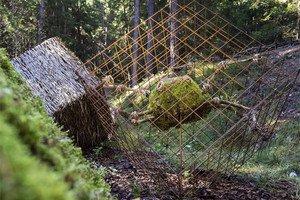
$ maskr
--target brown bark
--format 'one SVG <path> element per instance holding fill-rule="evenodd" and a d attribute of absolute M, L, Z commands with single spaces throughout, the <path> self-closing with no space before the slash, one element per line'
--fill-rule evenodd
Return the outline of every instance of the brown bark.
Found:
<path fill-rule="evenodd" d="M 176 47 L 177 41 L 177 32 L 176 30 L 178 25 L 177 20 L 177 16 L 176 12 L 178 11 L 178 0 L 170 0 L 170 13 L 171 17 L 170 22 L 170 67 L 172 68 L 176 67 L 177 63 L 177 57 L 176 59 L 177 51 Z M 174 70 L 175 72 L 177 71 L 175 70 Z"/>
<path fill-rule="evenodd" d="M 60 40 L 56 38 L 52 38 L 42 43 L 36 47 L 26 52 L 17 58 L 13 59 L 12 63 L 15 68 L 27 82 L 34 95 L 40 97 L 48 114 L 55 118 L 55 121 L 61 125 L 64 130 L 68 130 L 79 146 L 85 149 L 99 145 L 103 141 L 113 132 L 113 124 L 108 105 L 103 97 L 103 88 L 97 88 L 99 92 L 95 91 L 99 83 L 98 79 L 83 68 L 83 64 L 72 52 L 68 50 Z"/>
<path fill-rule="evenodd" d="M 147 70 L 147 74 L 150 75 L 154 73 L 155 72 L 154 65 L 154 52 L 152 48 L 153 48 L 154 41 L 153 24 L 153 20 L 152 18 L 154 14 L 154 7 L 155 5 L 154 0 L 147 0 L 147 6 L 148 18 L 149 18 L 148 22 L 148 26 L 147 43 L 147 52 L 148 50 L 146 61 Z"/>
<path fill-rule="evenodd" d="M 135 0 L 134 5 L 134 14 L 133 21 L 134 25 L 133 40 L 133 63 L 131 71 L 131 76 L 132 86 L 133 86 L 137 85 L 138 79 L 138 65 L 139 47 L 138 41 L 139 33 L 139 29 L 138 27 L 140 23 L 140 0 Z"/>
<path fill-rule="evenodd" d="M 299 40 L 300 40 L 300 2 L 299 0 L 297 5 L 298 11 L 298 15 L 296 29 L 297 33 L 296 34 L 296 39 Z"/>
<path fill-rule="evenodd" d="M 44 37 L 44 32 L 45 16 L 45 0 L 40 0 L 39 6 L 38 9 L 38 20 L 37 41 L 39 43 L 41 43 L 45 36 Z"/>

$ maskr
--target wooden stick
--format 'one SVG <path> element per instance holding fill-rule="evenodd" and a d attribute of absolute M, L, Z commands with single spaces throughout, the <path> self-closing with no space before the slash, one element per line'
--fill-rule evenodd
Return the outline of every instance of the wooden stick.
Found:
<path fill-rule="evenodd" d="M 109 84 L 111 85 L 104 85 L 102 86 L 106 89 L 113 89 L 121 92 L 125 91 L 129 91 L 135 93 L 143 93 L 143 91 L 146 91 L 141 89 L 136 89 L 128 87 L 122 84 L 118 85 L 114 84 Z"/>
<path fill-rule="evenodd" d="M 240 104 L 232 102 L 225 100 L 220 100 L 220 104 L 230 105 L 231 106 L 245 110 L 250 110 L 250 108 Z"/>
<path fill-rule="evenodd" d="M 155 119 L 155 117 L 151 115 L 147 115 L 146 117 L 142 119 L 139 119 L 135 120 L 137 119 L 132 119 L 131 122 L 136 125 L 146 122 L 147 122 L 151 120 Z"/>

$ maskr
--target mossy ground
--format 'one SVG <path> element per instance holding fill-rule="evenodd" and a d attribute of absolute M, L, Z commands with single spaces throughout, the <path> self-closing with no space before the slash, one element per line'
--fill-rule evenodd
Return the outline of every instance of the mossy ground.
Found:
<path fill-rule="evenodd" d="M 209 99 L 209 94 L 203 92 L 199 85 L 191 78 L 188 76 L 181 76 L 179 77 L 171 78 L 167 78 L 159 83 L 156 88 L 152 91 L 150 95 L 149 100 L 148 110 L 156 117 L 155 124 L 163 129 L 167 129 L 176 124 L 182 119 L 184 119 L 192 113 L 192 111 L 196 109 Z"/>
<path fill-rule="evenodd" d="M 79 148 L 74 147 L 72 141 L 53 121 L 45 112 L 40 100 L 32 96 L 29 90 L 12 67 L 8 59 L 5 55 L 5 51 L 1 48 L 0 53 L 0 157 L 0 197 L 7 200 L 14 199 L 24 199 L 28 200 L 33 199 L 39 200 L 50 199 L 110 199 L 110 191 L 109 186 L 103 180 L 104 170 L 98 170 L 91 168 L 90 163 L 85 160 Z"/>

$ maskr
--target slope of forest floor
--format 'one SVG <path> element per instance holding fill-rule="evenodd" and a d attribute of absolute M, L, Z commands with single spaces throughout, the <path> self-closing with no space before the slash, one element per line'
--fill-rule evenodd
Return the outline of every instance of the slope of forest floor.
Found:
<path fill-rule="evenodd" d="M 220 174 L 218 180 L 204 187 L 194 187 L 186 198 L 189 199 L 298 199 L 300 168 L 299 169 L 300 139 L 299 133 L 300 127 L 300 104 L 299 100 L 300 96 L 300 80 L 297 80 L 295 86 L 290 94 L 284 110 L 280 118 L 280 125 L 277 129 L 276 138 L 270 145 L 254 157 L 239 170 L 238 175 L 224 175 Z M 161 169 L 151 167 L 151 161 L 146 169 L 140 169 L 130 161 L 130 159 L 120 151 L 116 149 L 109 149 L 99 154 L 94 154 L 91 158 L 95 166 L 100 167 L 104 166 L 109 170 L 105 180 L 111 185 L 113 195 L 120 199 L 132 199 L 136 198 L 149 199 L 157 198 L 162 199 L 174 199 L 174 188 L 176 188 L 176 182 L 171 182 L 169 186 L 160 186 L 161 182 L 159 178 L 163 176 L 158 172 L 166 170 L 163 165 L 157 167 Z M 270 59 L 275 59 L 277 55 L 281 56 L 280 64 L 281 68 L 281 72 L 288 76 L 293 77 L 300 65 L 300 46 L 295 46 L 282 49 L 278 49 L 273 53 L 268 55 Z M 196 177 L 197 185 L 203 185 L 208 172 Z M 143 155 L 153 159 L 153 163 L 157 163 L 158 158 L 154 155 Z M 152 188 L 165 188 L 155 190 Z M 175 176 L 173 173 L 168 176 Z"/>
<path fill-rule="evenodd" d="M 300 158 L 300 100 L 300 78 L 299 76 L 288 98 L 284 109 L 280 117 L 275 140 L 270 143 L 268 147 L 256 155 L 245 165 L 240 170 L 241 174 L 246 174 L 258 181 L 263 186 L 272 189 L 271 183 L 275 183 L 279 181 L 286 180 L 293 181 L 296 185 L 296 196 L 300 199 L 300 164 L 299 166 Z M 290 47 L 280 48 L 275 51 L 275 54 L 282 56 L 280 63 L 281 68 L 280 73 L 287 77 L 294 77 L 297 70 L 300 70 L 300 45 Z M 274 58 L 274 53 L 269 56 Z"/>
<path fill-rule="evenodd" d="M 136 198 L 153 199 L 153 196 L 162 199 L 174 199 L 174 181 L 166 189 L 166 186 L 153 192 L 153 188 L 160 187 L 162 175 L 157 173 L 165 169 L 163 165 L 156 166 L 159 170 L 149 163 L 148 168 L 141 169 L 131 163 L 129 159 L 117 149 L 100 149 L 99 154 L 93 154 L 91 158 L 92 168 L 83 157 L 79 149 L 73 146 L 72 142 L 44 112 L 41 102 L 32 96 L 28 88 L 24 87 L 23 82 L 13 70 L 4 52 L 0 50 L 0 123 L 1 127 L 0 134 L 0 196 L 8 199 L 109 199 L 109 186 L 104 182 L 103 167 L 107 168 L 106 182 L 111 186 L 111 193 L 119 199 L 131 199 Z M 207 185 L 206 177 L 210 172 L 200 173 L 192 182 L 200 187 L 189 188 L 189 195 L 186 199 L 296 199 L 299 194 L 300 160 L 300 138 L 299 134 L 300 126 L 300 80 L 297 80 L 296 86 L 290 95 L 284 111 L 280 119 L 280 126 L 277 130 L 277 139 L 269 145 L 266 149 L 255 156 L 245 165 L 241 168 L 238 175 L 228 175 L 220 174 L 217 181 Z M 281 63 L 283 73 L 288 76 L 296 70 L 290 70 L 300 67 L 300 45 L 291 48 L 279 49 L 276 53 L 284 55 Z M 141 159 L 146 156 L 155 163 L 158 158 L 154 155 L 148 155 L 141 154 Z M 169 174 L 170 179 L 175 175 Z M 146 184 L 147 188 L 140 186 Z"/>
<path fill-rule="evenodd" d="M 90 163 L 86 161 L 80 149 L 74 146 L 72 140 L 54 122 L 45 111 L 41 101 L 37 98 L 33 97 L 29 89 L 18 74 L 15 71 L 9 61 L 4 50 L 0 48 L 0 199 L 52 200 L 97 199 L 110 199 L 110 189 L 104 180 L 104 170 L 91 168 Z"/>

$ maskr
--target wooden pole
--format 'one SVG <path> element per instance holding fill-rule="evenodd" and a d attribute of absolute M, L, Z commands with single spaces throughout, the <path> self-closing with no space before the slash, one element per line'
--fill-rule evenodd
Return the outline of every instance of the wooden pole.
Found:
<path fill-rule="evenodd" d="M 184 148 L 183 143 L 184 145 L 183 139 L 184 141 L 182 126 L 181 124 L 180 127 L 178 129 L 180 139 L 179 143 L 180 147 L 180 169 L 179 169 L 180 171 L 178 175 L 179 196 L 181 200 L 182 198 L 183 200 L 183 178 L 184 162 Z M 180 117 L 180 122 L 182 119 L 180 115 Z"/>

